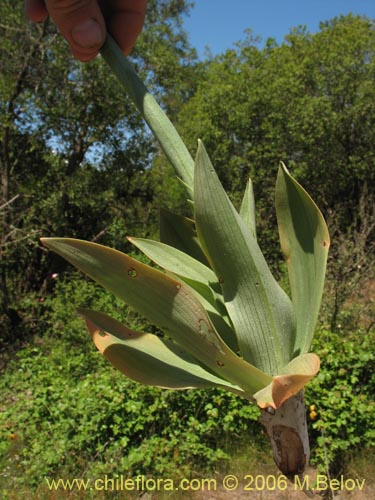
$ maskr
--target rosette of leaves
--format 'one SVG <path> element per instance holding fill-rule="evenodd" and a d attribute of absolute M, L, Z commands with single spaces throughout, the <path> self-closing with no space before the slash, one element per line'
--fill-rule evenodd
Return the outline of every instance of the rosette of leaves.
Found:
<path fill-rule="evenodd" d="M 173 126 L 140 80 L 127 60 L 110 37 L 102 50 L 103 57 L 121 81 L 148 123 L 185 186 L 193 209 L 193 218 L 189 219 L 164 211 L 160 215 L 160 241 L 132 238 L 128 239 L 156 264 L 158 268 L 146 265 L 121 252 L 95 243 L 69 238 L 43 238 L 43 243 L 143 315 L 163 332 L 165 336 L 135 331 L 100 312 L 80 309 L 96 346 L 112 365 L 137 382 L 164 388 L 179 389 L 219 387 L 256 403 L 262 410 L 261 422 L 265 426 L 271 441 L 275 460 L 281 471 L 290 477 L 302 473 L 309 457 L 309 447 L 302 387 L 319 371 L 319 358 L 309 351 L 318 315 L 322 295 L 329 242 L 328 232 L 323 216 L 311 198 L 282 164 L 279 169 L 276 185 L 276 209 L 281 245 L 288 266 L 291 299 L 273 277 L 257 242 L 252 184 L 250 179 L 245 189 L 241 208 L 237 212 L 222 186 L 201 141 L 194 162 Z"/>

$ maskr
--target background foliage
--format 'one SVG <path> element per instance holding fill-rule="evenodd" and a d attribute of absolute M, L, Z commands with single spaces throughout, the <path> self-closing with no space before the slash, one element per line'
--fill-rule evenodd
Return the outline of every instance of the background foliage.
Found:
<path fill-rule="evenodd" d="M 93 348 L 81 320 L 75 312 L 77 306 L 92 307 L 124 320 L 135 329 L 154 331 L 144 320 L 88 281 L 72 272 L 60 259 L 41 249 L 39 236 L 69 236 L 92 240 L 128 251 L 125 235 L 157 237 L 158 207 L 169 207 L 183 213 L 181 188 L 136 111 L 123 95 L 100 58 L 85 66 L 74 62 L 51 24 L 31 27 L 21 17 L 22 1 L 1 1 L 0 91 L 0 352 L 1 358 L 0 477 L 4 487 L 37 486 L 45 476 L 93 475 L 115 472 L 165 474 L 179 470 L 182 475 L 217 467 L 235 447 L 249 441 L 259 448 L 267 446 L 256 422 L 258 409 L 220 391 L 169 392 L 136 385 L 115 372 Z M 233 49 L 203 62 L 197 61 L 182 26 L 181 15 L 189 10 L 189 2 L 181 0 L 149 1 L 148 23 L 133 55 L 133 61 L 180 130 L 194 156 L 197 138 L 201 137 L 230 196 L 238 204 L 249 174 L 254 182 L 261 247 L 283 284 L 286 280 L 276 232 L 273 194 L 278 162 L 283 160 L 303 186 L 312 194 L 328 220 L 332 242 L 325 297 L 314 349 L 323 361 L 320 374 L 307 386 L 307 404 L 316 406 L 317 418 L 309 422 L 313 448 L 312 459 L 320 468 L 340 473 L 352 454 L 375 446 L 374 374 L 374 227 L 375 35 L 373 20 L 349 16 L 322 23 L 320 31 L 313 35 L 301 28 L 292 31 L 280 45 L 269 39 L 262 45 L 250 34 Z"/>

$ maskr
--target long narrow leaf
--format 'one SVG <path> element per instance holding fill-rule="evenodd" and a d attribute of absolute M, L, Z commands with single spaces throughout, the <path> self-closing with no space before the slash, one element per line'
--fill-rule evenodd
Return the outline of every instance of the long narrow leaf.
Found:
<path fill-rule="evenodd" d="M 101 50 L 101 54 L 113 72 L 122 84 L 158 140 L 166 155 L 180 178 L 185 184 L 191 194 L 193 187 L 193 182 L 194 162 L 184 144 L 173 125 L 135 72 L 133 67 L 121 51 L 109 34 Z"/>
<path fill-rule="evenodd" d="M 155 335 L 131 330 L 124 325 L 102 313 L 83 309 L 79 309 L 79 313 L 85 318 L 88 329 L 98 350 L 105 356 L 112 365 L 133 380 L 145 384 L 159 387 L 175 389 L 214 387 L 221 387 L 240 395 L 243 391 L 239 388 L 205 370 L 198 364 L 196 359 L 176 344 L 168 340 L 160 338 Z"/>
<path fill-rule="evenodd" d="M 90 242 L 66 238 L 43 238 L 42 243 L 63 257 L 72 264 L 121 299 L 156 325 L 183 348 L 220 376 L 239 386 L 250 395 L 269 384 L 272 379 L 260 370 L 242 360 L 231 351 L 216 332 L 206 312 L 196 297 L 185 284 L 118 251 Z"/>
<path fill-rule="evenodd" d="M 217 279 L 215 274 L 211 269 L 187 254 L 166 244 L 154 240 L 139 238 L 134 238 L 128 237 L 128 240 L 133 244 L 155 263 L 167 271 L 181 278 L 210 303 L 215 306 L 215 297 L 213 288 L 217 288 Z"/>
<path fill-rule="evenodd" d="M 317 321 L 323 290 L 326 265 L 330 240 L 328 230 L 321 212 L 308 194 L 288 172 L 283 163 L 279 170 L 276 187 L 276 206 L 281 246 L 287 263 L 293 303 L 296 312 L 297 330 L 295 345 L 295 354 L 303 354 L 309 350 Z"/>
<path fill-rule="evenodd" d="M 127 238 L 155 263 L 166 270 L 176 275 L 182 279 L 199 294 L 199 299 L 207 312 L 217 331 L 220 336 L 224 341 L 234 352 L 238 352 L 238 344 L 235 334 L 229 324 L 224 318 L 228 316 L 225 306 L 220 299 L 217 293 L 218 284 L 216 275 L 211 269 L 183 252 L 165 244 L 152 240 L 137 238 Z"/>
<path fill-rule="evenodd" d="M 208 286 L 217 283 L 217 278 L 214 272 L 208 267 L 187 254 L 166 244 L 153 240 L 148 239 L 128 237 L 128 240 L 138 248 L 154 262 L 163 268 L 179 276 L 181 276 Z"/>
<path fill-rule="evenodd" d="M 195 219 L 198 235 L 206 254 L 222 285 L 224 300 L 235 329 L 242 355 L 248 361 L 269 374 L 274 374 L 290 361 L 294 342 L 294 319 L 291 301 L 273 278 L 252 232 L 248 230 L 227 196 L 218 178 L 203 146 L 200 141 L 196 160 L 194 193 Z"/>

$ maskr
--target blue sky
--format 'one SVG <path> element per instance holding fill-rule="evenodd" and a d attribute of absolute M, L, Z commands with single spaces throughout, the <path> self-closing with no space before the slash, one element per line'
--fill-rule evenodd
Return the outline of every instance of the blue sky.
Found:
<path fill-rule="evenodd" d="M 204 56 L 206 45 L 214 55 L 223 52 L 237 41 L 244 38 L 244 30 L 250 28 L 255 35 L 260 35 L 263 41 L 271 37 L 281 42 L 290 29 L 299 25 L 306 25 L 309 31 L 316 32 L 319 28 L 319 22 L 331 19 L 336 16 L 343 15 L 350 13 L 364 15 L 375 20 L 375 0 L 220 0 L 195 0 L 195 6 L 191 11 L 190 16 L 185 19 L 184 28 L 189 34 L 190 42 L 198 51 L 200 57 Z"/>

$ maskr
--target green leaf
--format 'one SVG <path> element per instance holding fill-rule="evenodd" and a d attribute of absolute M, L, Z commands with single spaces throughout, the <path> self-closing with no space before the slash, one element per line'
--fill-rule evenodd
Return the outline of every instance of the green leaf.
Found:
<path fill-rule="evenodd" d="M 285 401 L 298 392 L 318 373 L 320 366 L 320 361 L 318 356 L 312 353 L 307 353 L 294 359 L 282 370 L 280 375 L 275 376 L 271 384 L 258 392 L 254 396 L 260 408 L 266 408 L 270 406 L 276 409 L 280 407 Z"/>
<path fill-rule="evenodd" d="M 270 271 L 254 236 L 248 229 L 228 198 L 218 178 L 201 142 L 199 142 L 195 172 L 194 198 L 196 227 L 199 239 L 206 254 L 222 285 L 224 300 L 235 330 L 242 356 L 253 365 L 270 374 L 274 374 L 291 359 L 294 342 L 294 319 L 291 301 L 275 280 Z"/>
<path fill-rule="evenodd" d="M 165 244 L 152 240 L 137 238 L 127 238 L 155 263 L 166 270 L 180 277 L 199 294 L 199 299 L 207 312 L 217 331 L 220 336 L 229 347 L 236 353 L 238 349 L 238 345 L 236 337 L 229 323 L 228 314 L 222 300 L 222 296 L 218 294 L 220 288 L 215 273 L 208 267 L 183 252 Z M 228 322 L 224 321 L 227 316 Z"/>
<path fill-rule="evenodd" d="M 293 303 L 296 314 L 297 330 L 295 345 L 295 354 L 303 354 L 309 350 L 314 333 L 319 311 L 323 290 L 327 258 L 330 241 L 328 230 L 323 217 L 315 203 L 297 181 L 293 179 L 283 163 L 279 170 L 276 187 L 276 207 L 281 246 L 287 263 Z"/>
<path fill-rule="evenodd" d="M 201 301 L 215 329 L 218 333 L 227 346 L 235 353 L 239 353 L 239 348 L 237 338 L 233 329 L 230 323 L 230 319 L 226 310 L 225 305 L 220 301 L 222 300 L 217 299 L 217 307 L 213 307 L 211 303 L 207 301 L 203 298 Z M 220 313 L 221 305 L 223 310 Z"/>
<path fill-rule="evenodd" d="M 91 242 L 67 238 L 43 238 L 42 243 L 63 257 L 72 264 L 136 310 L 163 331 L 183 348 L 221 377 L 240 386 L 249 396 L 270 383 L 270 377 L 255 367 L 245 362 L 230 350 L 215 330 L 204 308 L 187 285 L 116 250 Z"/>
<path fill-rule="evenodd" d="M 187 188 L 191 196 L 193 186 L 193 182 L 194 162 L 186 147 L 175 128 L 136 73 L 133 67 L 121 51 L 110 35 L 107 35 L 107 38 L 101 50 L 101 54 L 113 72 L 117 77 L 141 113 L 157 139 L 176 172 Z"/>
<path fill-rule="evenodd" d="M 213 284 L 217 283 L 217 278 L 214 272 L 208 267 L 187 254 L 173 247 L 154 240 L 138 238 L 132 238 L 128 237 L 128 240 L 138 248 L 154 262 L 161 267 L 181 277 L 187 278 L 192 281 L 200 283 L 208 287 Z"/>
<path fill-rule="evenodd" d="M 243 392 L 240 388 L 231 384 L 207 371 L 198 364 L 197 360 L 179 346 L 168 340 L 160 338 L 155 335 L 131 330 L 124 325 L 102 313 L 83 309 L 79 309 L 79 313 L 85 318 L 88 329 L 98 350 L 105 356 L 112 365 L 134 381 L 158 387 L 176 389 L 218 387 L 224 388 L 238 394 Z"/>
<path fill-rule="evenodd" d="M 256 223 L 255 202 L 253 189 L 253 185 L 251 180 L 249 177 L 246 187 L 244 195 L 240 209 L 240 216 L 250 232 L 253 234 L 254 238 L 256 238 Z"/>
<path fill-rule="evenodd" d="M 160 209 L 160 241 L 181 251 L 189 255 L 204 264 L 208 265 L 207 259 L 201 247 L 196 233 L 194 221 L 185 217 L 172 213 L 166 210 Z"/>

